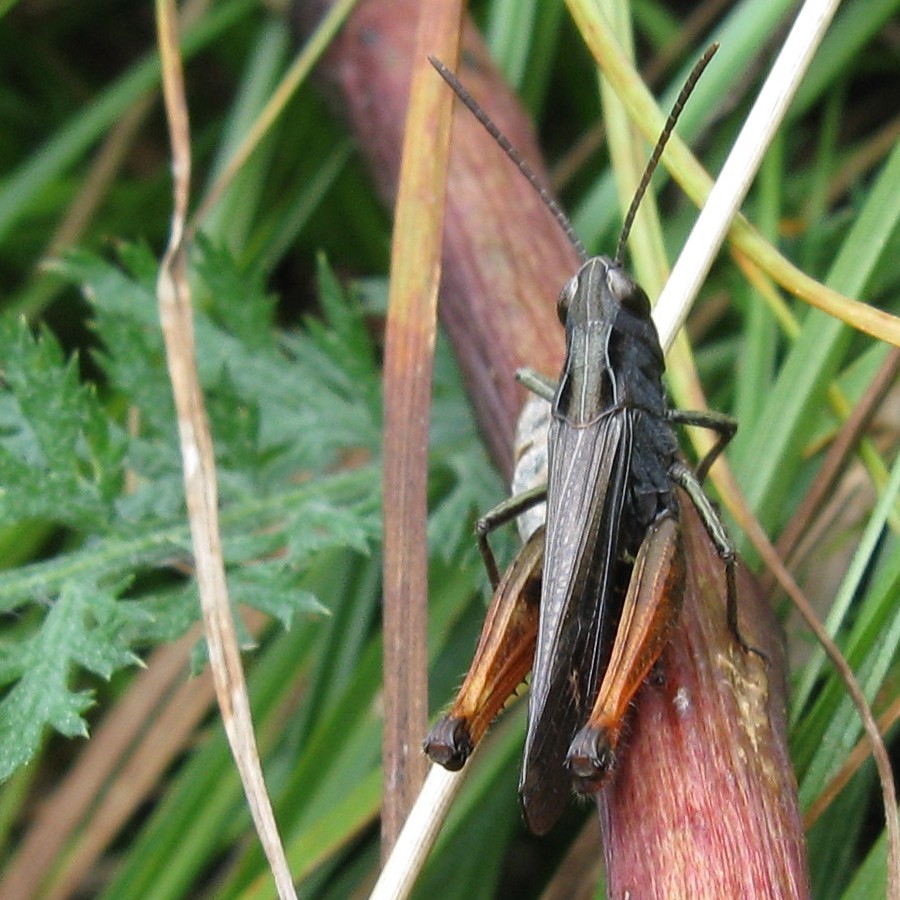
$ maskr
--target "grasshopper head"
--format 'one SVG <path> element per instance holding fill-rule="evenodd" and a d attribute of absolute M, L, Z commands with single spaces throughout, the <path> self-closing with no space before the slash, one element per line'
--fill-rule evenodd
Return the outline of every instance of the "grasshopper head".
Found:
<path fill-rule="evenodd" d="M 587 260 L 563 288 L 558 299 L 557 310 L 561 322 L 567 329 L 578 324 L 604 323 L 613 324 L 622 310 L 642 320 L 648 319 L 650 315 L 650 304 L 645 292 L 628 274 L 622 266 L 608 257 L 598 256 Z"/>

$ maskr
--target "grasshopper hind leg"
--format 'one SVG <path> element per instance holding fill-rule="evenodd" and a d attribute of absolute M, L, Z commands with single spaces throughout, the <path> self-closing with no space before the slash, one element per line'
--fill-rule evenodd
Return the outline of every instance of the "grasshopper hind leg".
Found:
<path fill-rule="evenodd" d="M 745 653 L 753 653 L 766 662 L 768 658 L 764 652 L 750 644 L 743 636 L 739 627 L 736 581 L 736 551 L 732 542 L 712 503 L 704 492 L 697 475 L 681 462 L 675 462 L 670 469 L 670 478 L 687 493 L 697 512 L 724 565 L 726 580 L 726 613 L 728 627 L 735 640 Z"/>

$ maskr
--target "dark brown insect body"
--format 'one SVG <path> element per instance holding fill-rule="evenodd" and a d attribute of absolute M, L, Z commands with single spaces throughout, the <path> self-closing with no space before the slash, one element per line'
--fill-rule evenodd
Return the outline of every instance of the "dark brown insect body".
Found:
<path fill-rule="evenodd" d="M 662 382 L 664 358 L 646 294 L 616 259 L 600 256 L 586 260 L 561 292 L 557 310 L 566 334 L 566 359 L 556 387 L 527 372 L 521 380 L 553 404 L 548 439 L 548 485 L 504 504 L 478 523 L 481 546 L 496 592 L 472 667 L 452 709 L 427 737 L 424 748 L 434 761 L 458 769 L 527 669 L 532 653 L 535 585 L 541 588 L 520 793 L 525 819 L 535 833 L 547 832 L 561 814 L 573 786 L 579 791 L 597 790 L 611 766 L 629 703 L 665 645 L 682 604 L 684 570 L 676 487 L 682 487 L 698 510 L 725 564 L 729 623 L 739 642 L 735 605 L 733 548 L 699 482 L 735 431 L 734 421 L 716 414 L 669 411 Z M 542 564 L 531 540 L 499 586 L 486 532 L 546 497 L 547 511 Z M 695 474 L 678 460 L 678 445 L 672 427 L 675 421 L 713 429 L 720 439 Z M 533 177 L 453 77 L 438 64 L 439 70 L 527 175 Z M 651 171 L 673 122 L 672 117 L 647 171 Z M 571 227 L 552 201 L 547 201 L 570 235 Z"/>

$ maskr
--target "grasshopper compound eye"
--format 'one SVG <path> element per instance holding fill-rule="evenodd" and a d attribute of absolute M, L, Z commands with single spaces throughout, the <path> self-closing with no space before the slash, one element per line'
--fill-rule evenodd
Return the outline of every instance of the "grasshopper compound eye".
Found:
<path fill-rule="evenodd" d="M 647 318 L 650 314 L 650 305 L 648 297 L 641 287 L 629 276 L 620 265 L 611 265 L 607 273 L 607 283 L 611 293 L 619 302 L 621 306 L 640 318 Z"/>

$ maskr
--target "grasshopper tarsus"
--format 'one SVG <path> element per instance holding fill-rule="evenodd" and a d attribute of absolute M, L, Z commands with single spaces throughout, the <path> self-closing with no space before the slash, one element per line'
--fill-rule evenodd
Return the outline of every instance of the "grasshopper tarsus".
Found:
<path fill-rule="evenodd" d="M 733 557 L 730 562 L 726 562 L 727 605 L 726 610 L 727 624 L 732 637 L 745 655 L 756 655 L 767 667 L 769 663 L 769 656 L 762 650 L 746 640 L 740 628 L 738 617 L 738 607 L 736 585 L 736 568 L 735 561 Z"/>

